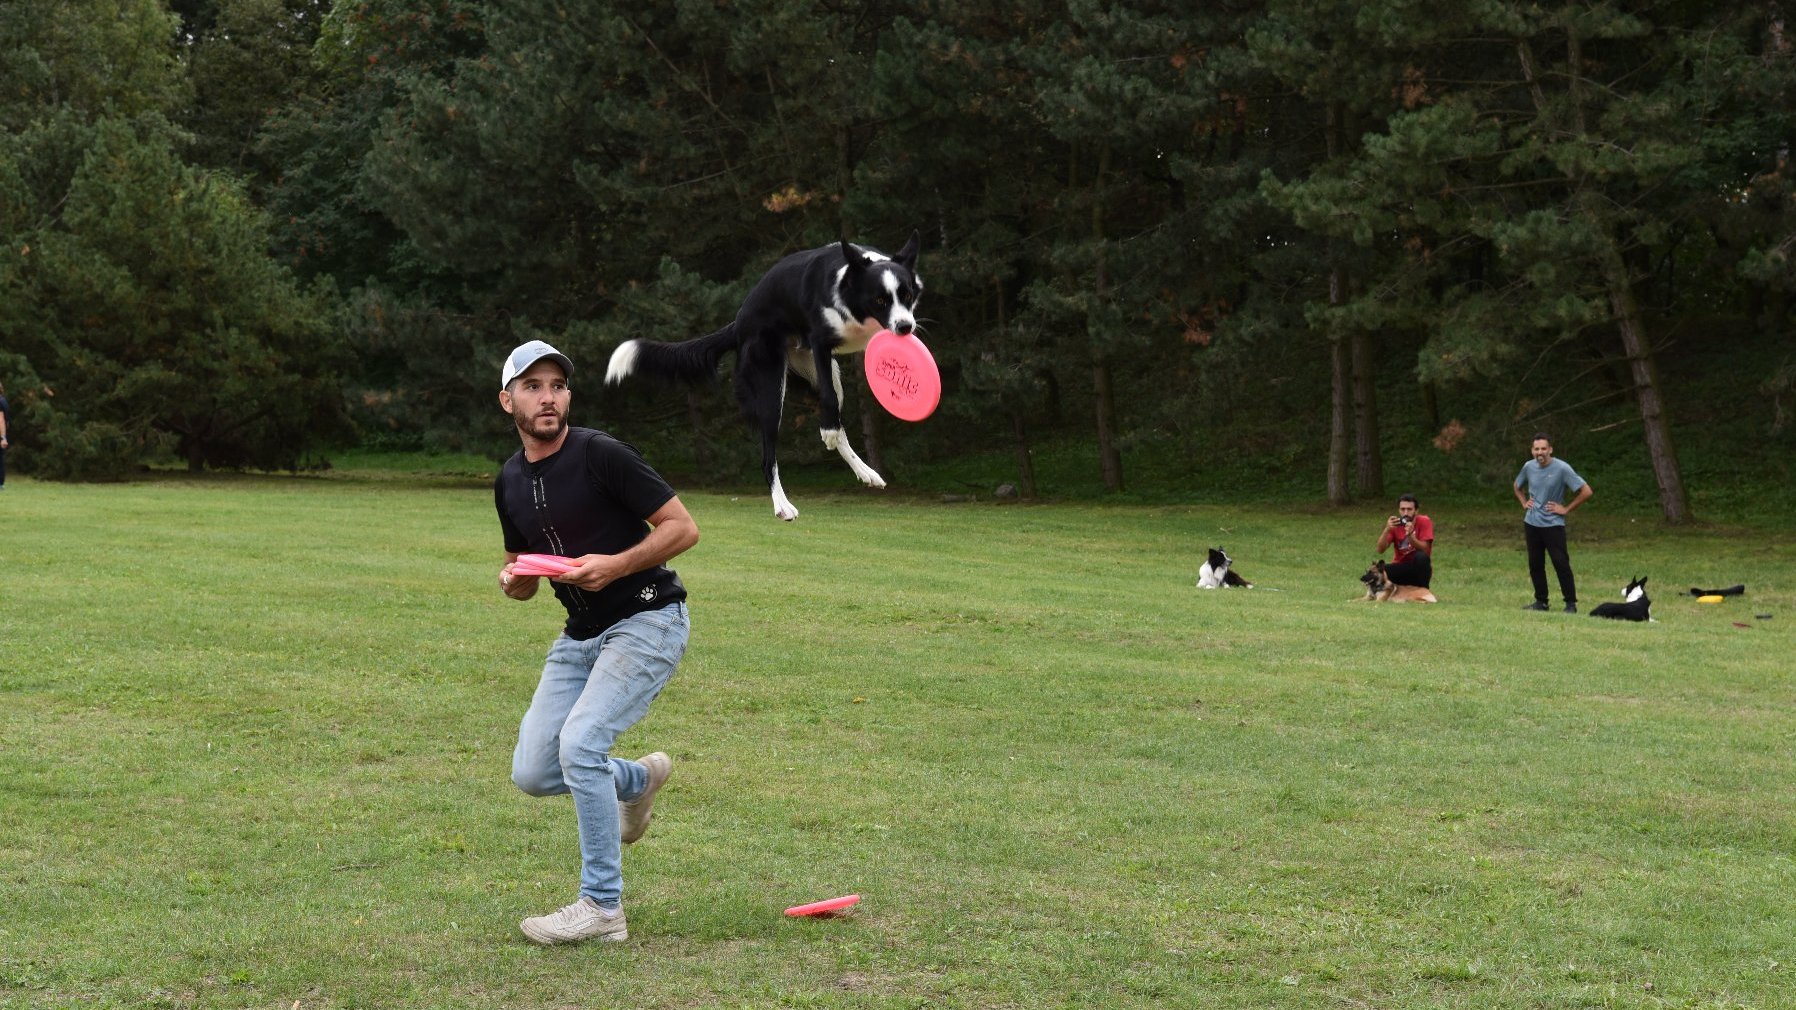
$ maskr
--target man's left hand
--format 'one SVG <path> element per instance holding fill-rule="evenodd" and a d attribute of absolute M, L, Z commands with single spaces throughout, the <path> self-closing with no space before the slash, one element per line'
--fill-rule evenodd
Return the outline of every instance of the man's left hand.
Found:
<path fill-rule="evenodd" d="M 597 591 L 627 574 L 616 555 L 588 554 L 575 559 L 577 567 L 561 575 L 552 577 L 554 581 L 573 585 L 587 591 Z"/>

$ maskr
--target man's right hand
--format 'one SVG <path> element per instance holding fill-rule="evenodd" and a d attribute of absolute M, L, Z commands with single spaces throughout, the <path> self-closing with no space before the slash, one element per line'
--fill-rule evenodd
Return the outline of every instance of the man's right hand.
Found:
<path fill-rule="evenodd" d="M 499 577 L 500 588 L 508 597 L 519 600 L 529 600 L 537 591 L 540 577 L 532 575 L 516 575 L 512 573 L 512 566 L 509 562 L 501 570 Z"/>

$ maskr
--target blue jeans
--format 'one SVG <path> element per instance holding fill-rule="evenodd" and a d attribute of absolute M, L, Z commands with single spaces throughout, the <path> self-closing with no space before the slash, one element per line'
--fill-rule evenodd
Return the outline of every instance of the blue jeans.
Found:
<path fill-rule="evenodd" d="M 689 624 L 686 606 L 681 602 L 623 619 L 597 637 L 581 641 L 562 635 L 550 647 L 537 690 L 521 722 L 511 776 L 517 787 L 534 797 L 572 793 L 578 824 L 582 867 L 580 893 L 608 907 L 621 899 L 622 888 L 619 802 L 639 798 L 647 783 L 647 770 L 635 761 L 609 757 L 615 738 L 642 718 L 672 676 L 688 642 Z"/>

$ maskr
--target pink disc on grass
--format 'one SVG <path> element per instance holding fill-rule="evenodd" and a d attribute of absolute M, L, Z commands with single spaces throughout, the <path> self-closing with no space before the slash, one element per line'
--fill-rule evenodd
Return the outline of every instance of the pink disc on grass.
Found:
<path fill-rule="evenodd" d="M 784 914 L 792 917 L 825 915 L 851 906 L 861 901 L 858 893 L 787 908 Z"/>
<path fill-rule="evenodd" d="M 889 330 L 881 330 L 872 337 L 865 350 L 864 367 L 869 387 L 883 408 L 901 420 L 920 421 L 929 416 L 940 402 L 941 378 L 932 355 L 924 344 L 913 335 L 899 336 Z"/>

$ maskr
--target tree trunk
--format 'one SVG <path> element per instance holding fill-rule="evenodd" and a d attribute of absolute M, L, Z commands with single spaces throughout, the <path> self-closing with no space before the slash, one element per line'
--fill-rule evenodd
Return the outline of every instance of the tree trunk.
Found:
<path fill-rule="evenodd" d="M 879 417 L 872 403 L 868 402 L 869 398 L 860 398 L 859 409 L 865 462 L 873 469 L 889 480 L 890 476 L 883 459 L 882 442 L 880 435 Z"/>
<path fill-rule="evenodd" d="M 1331 402 L 1330 435 L 1327 460 L 1327 498 L 1331 505 L 1346 505 L 1350 500 L 1348 477 L 1348 448 L 1350 351 L 1346 336 L 1331 311 L 1328 325 L 1331 371 Z M 1331 250 L 1331 263 L 1328 274 L 1328 303 L 1331 309 L 1339 309 L 1345 302 L 1347 281 L 1345 269 L 1340 265 L 1338 250 Z M 1325 135 L 1327 154 L 1332 160 L 1341 150 L 1342 106 L 1339 102 L 1327 105 Z"/>
<path fill-rule="evenodd" d="M 699 391 L 695 388 L 687 388 L 686 393 L 688 420 L 692 431 L 692 443 L 695 469 L 701 478 L 708 479 L 712 476 L 711 461 Z"/>
<path fill-rule="evenodd" d="M 1352 370 L 1355 418 L 1354 431 L 1357 465 L 1356 473 L 1357 489 L 1361 496 L 1380 498 L 1384 493 L 1376 398 L 1376 378 L 1372 334 L 1361 330 L 1355 332 L 1351 339 Z"/>
<path fill-rule="evenodd" d="M 1115 410 L 1112 380 L 1108 363 L 1101 358 L 1093 361 L 1093 373 L 1097 434 L 1103 477 L 1106 489 L 1114 492 L 1123 490 L 1123 480 L 1120 453 L 1115 444 L 1114 421 Z"/>
<path fill-rule="evenodd" d="M 1013 410 L 1011 416 L 1018 477 L 1019 497 L 1031 501 L 1038 496 L 1032 462 L 1032 456 L 1022 412 Z"/>
<path fill-rule="evenodd" d="M 1124 489 L 1120 454 L 1115 443 L 1115 408 L 1112 378 L 1107 358 L 1098 343 L 1104 339 L 1104 334 L 1093 334 L 1093 373 L 1097 439 L 1105 488 L 1113 492 Z M 1107 267 L 1104 249 L 1103 189 L 1109 169 L 1111 152 L 1106 146 L 1100 154 L 1099 165 L 1093 189 L 1092 236 L 1098 243 L 1094 292 L 1100 302 L 1107 297 Z"/>
<path fill-rule="evenodd" d="M 1690 519 L 1689 505 L 1665 414 L 1654 362 L 1629 272 L 1599 194 L 1585 188 L 1578 176 L 1568 169 L 1565 176 L 1575 191 L 1575 211 L 1582 216 L 1597 240 L 1596 258 L 1625 353 L 1665 520 L 1679 524 Z M 1569 92 L 1574 132 L 1582 137 L 1587 129 L 1583 105 L 1581 40 L 1575 31 L 1567 31 L 1567 58 L 1570 71 Z M 1537 80 L 1530 47 L 1525 40 L 1517 43 L 1521 66 L 1539 111 L 1546 108 L 1543 91 Z"/>
<path fill-rule="evenodd" d="M 1665 412 L 1655 363 L 1626 265 L 1611 236 L 1598 254 L 1615 319 L 1626 357 L 1657 487 L 1663 516 L 1668 522 L 1683 523 L 1691 518 L 1688 500 Z M 1594 195 L 1586 193 L 1586 202 L 1594 202 Z"/>
<path fill-rule="evenodd" d="M 1331 419 L 1327 469 L 1327 495 L 1331 505 L 1346 505 L 1350 500 L 1348 481 L 1348 388 L 1349 354 L 1346 340 L 1338 333 L 1329 336 L 1331 364 Z M 1337 287 L 1340 271 L 1337 267 L 1330 274 L 1331 292 Z"/>
<path fill-rule="evenodd" d="M 1034 500 L 1037 496 L 1031 451 L 1026 428 L 1023 407 L 1013 404 L 1009 412 L 1011 418 L 1019 497 L 1025 500 Z M 992 275 L 993 304 L 996 321 L 996 333 L 1008 334 L 1008 319 L 1004 287 L 1001 277 Z"/>

